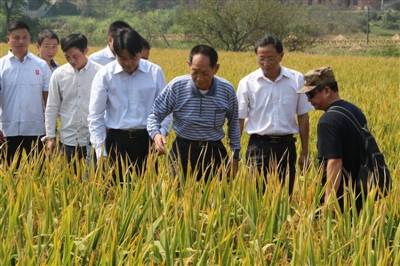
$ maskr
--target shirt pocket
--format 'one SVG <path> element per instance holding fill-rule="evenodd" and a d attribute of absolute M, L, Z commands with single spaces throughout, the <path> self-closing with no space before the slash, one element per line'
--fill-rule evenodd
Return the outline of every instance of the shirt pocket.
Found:
<path fill-rule="evenodd" d="M 215 110 L 214 115 L 214 128 L 218 129 L 222 127 L 225 121 L 226 114 L 226 110 L 224 109 L 219 108 Z"/>

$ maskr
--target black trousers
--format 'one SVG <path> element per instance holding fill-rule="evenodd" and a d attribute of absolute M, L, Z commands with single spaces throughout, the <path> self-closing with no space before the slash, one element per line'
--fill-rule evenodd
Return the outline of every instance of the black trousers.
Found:
<path fill-rule="evenodd" d="M 114 163 L 116 162 L 118 163 L 120 178 L 122 181 L 122 161 L 126 160 L 130 163 L 135 166 L 136 173 L 140 175 L 144 172 L 143 168 L 145 165 L 149 151 L 151 140 L 146 129 L 128 130 L 112 129 L 108 129 L 106 137 L 106 148 L 108 155 Z"/>
<path fill-rule="evenodd" d="M 351 189 L 355 194 L 356 199 L 355 202 L 355 207 L 358 213 L 362 208 L 363 206 L 363 197 L 362 193 L 363 193 L 360 181 L 344 174 L 342 174 L 342 176 L 340 184 L 337 191 L 336 192 L 336 197 L 338 201 L 339 206 L 342 212 L 344 212 L 345 204 L 345 200 L 344 198 L 349 194 L 347 194 L 350 190 Z M 321 183 L 322 181 L 322 186 L 325 186 L 327 182 L 326 171 L 325 169 L 325 172 L 322 178 Z M 324 203 L 324 196 L 323 194 L 320 200 L 321 205 L 325 204 Z M 324 165 L 324 166 L 326 170 L 326 165 Z"/>
<path fill-rule="evenodd" d="M 62 149 L 67 158 L 67 162 L 71 162 L 74 157 L 77 156 L 77 159 L 80 160 L 84 158 L 84 159 L 88 159 L 88 152 L 91 152 L 89 151 L 88 151 L 86 146 L 73 146 L 62 144 Z"/>
<path fill-rule="evenodd" d="M 250 137 L 246 154 L 247 161 L 251 164 L 255 164 L 259 171 L 263 171 L 265 180 L 268 181 L 268 174 L 274 171 L 274 167 L 277 166 L 280 181 L 284 183 L 286 179 L 286 173 L 289 172 L 289 194 L 292 195 L 295 178 L 296 164 L 296 154 L 295 139 L 292 135 L 278 136 L 280 137 L 272 136 L 264 136 L 253 134 Z"/>
<path fill-rule="evenodd" d="M 172 148 L 172 156 L 173 160 L 178 161 L 179 157 L 182 168 L 184 176 L 186 177 L 188 173 L 188 166 L 190 166 L 191 172 L 192 174 L 195 169 L 197 171 L 196 178 L 197 180 L 201 180 L 202 176 L 204 176 L 206 182 L 209 177 L 213 175 L 220 165 L 224 163 L 227 158 L 227 152 L 224 146 L 221 141 L 196 141 L 185 139 L 186 138 L 177 137 L 174 142 Z"/>
<path fill-rule="evenodd" d="M 18 166 L 21 159 L 23 149 L 28 154 L 32 153 L 35 151 L 40 152 L 43 148 L 43 144 L 40 140 L 41 136 L 13 136 L 9 137 L 6 137 L 6 158 L 8 165 L 12 162 L 14 157 L 18 150 L 18 162 L 17 164 Z"/>

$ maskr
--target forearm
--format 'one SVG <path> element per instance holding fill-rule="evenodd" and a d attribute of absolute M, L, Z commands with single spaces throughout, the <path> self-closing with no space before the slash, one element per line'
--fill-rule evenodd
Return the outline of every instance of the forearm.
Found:
<path fill-rule="evenodd" d="M 328 159 L 326 167 L 327 181 L 325 195 L 325 202 L 327 201 L 329 197 L 333 192 L 334 190 L 335 194 L 337 192 L 341 182 L 342 176 L 341 177 L 342 165 L 342 159 Z"/>
<path fill-rule="evenodd" d="M 244 126 L 245 120 L 246 119 L 239 119 L 240 131 L 240 135 L 244 134 L 243 133 Z"/>
<path fill-rule="evenodd" d="M 309 119 L 308 114 L 302 114 L 304 115 L 299 115 L 298 117 L 299 133 L 301 142 L 302 152 L 304 153 L 308 153 L 309 139 Z"/>
<path fill-rule="evenodd" d="M 48 92 L 47 91 L 43 91 L 42 94 L 44 106 L 46 108 L 48 96 Z"/>

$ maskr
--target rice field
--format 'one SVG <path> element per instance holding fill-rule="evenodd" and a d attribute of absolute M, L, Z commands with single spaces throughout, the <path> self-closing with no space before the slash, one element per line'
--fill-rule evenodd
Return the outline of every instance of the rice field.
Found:
<path fill-rule="evenodd" d="M 158 174 L 154 167 L 155 155 L 150 156 L 145 174 L 140 177 L 133 174 L 121 177 L 125 182 L 120 186 L 112 184 L 112 170 L 107 162 L 102 162 L 98 168 L 80 163 L 76 170 L 66 164 L 62 156 L 40 154 L 24 159 L 18 169 L 13 165 L 7 168 L 0 161 L 0 265 L 253 265 L 400 265 L 400 114 L 400 59 L 394 58 L 308 55 L 300 53 L 285 54 L 283 62 L 285 66 L 304 72 L 312 68 L 329 64 L 334 69 L 342 97 L 358 105 L 366 114 L 370 127 L 386 157 L 394 179 L 392 192 L 385 198 L 375 202 L 373 190 L 367 197 L 365 206 L 359 214 L 349 208 L 354 204 L 354 195 L 349 193 L 343 214 L 335 201 L 324 209 L 319 206 L 319 198 L 324 188 L 320 186 L 320 171 L 316 159 L 316 127 L 320 112 L 311 112 L 310 145 L 312 164 L 309 170 L 298 174 L 293 196 L 289 198 L 285 187 L 281 188 L 273 177 L 265 192 L 256 189 L 256 184 L 263 181 L 253 170 L 241 165 L 237 176 L 232 181 L 221 168 L 222 180 L 214 179 L 206 183 L 171 175 L 165 156 L 158 158 Z M 229 80 L 236 86 L 242 77 L 257 67 L 254 53 L 220 52 L 220 76 Z M 187 72 L 187 50 L 152 49 L 150 59 L 163 67 L 167 80 Z M 1 45 L 0 55 L 6 54 L 7 46 Z M 242 140 L 244 154 L 248 137 L 244 136 Z M 57 61 L 65 63 L 60 50 Z M 173 133 L 167 140 L 172 143 Z"/>

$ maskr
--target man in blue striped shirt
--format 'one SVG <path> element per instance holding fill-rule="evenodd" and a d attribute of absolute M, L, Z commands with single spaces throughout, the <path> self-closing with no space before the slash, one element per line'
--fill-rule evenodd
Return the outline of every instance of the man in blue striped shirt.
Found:
<path fill-rule="evenodd" d="M 147 129 L 152 139 L 158 152 L 165 153 L 166 138 L 161 134 L 161 121 L 171 113 L 173 114 L 173 126 L 177 136 L 173 144 L 172 152 L 173 158 L 177 158 L 179 154 L 184 174 L 186 176 L 189 162 L 192 170 L 197 170 L 197 177 L 198 181 L 203 175 L 207 179 L 212 172 L 226 160 L 227 152 L 221 141 L 224 136 L 223 128 L 226 118 L 228 122 L 228 133 L 233 154 L 233 175 L 236 172 L 240 149 L 240 132 L 238 116 L 238 104 L 235 92 L 231 84 L 227 81 L 215 75 L 219 67 L 217 52 L 212 47 L 205 45 L 197 45 L 191 50 L 188 63 L 191 74 L 178 77 L 172 80 L 156 99 L 151 113 L 148 118 Z"/>

